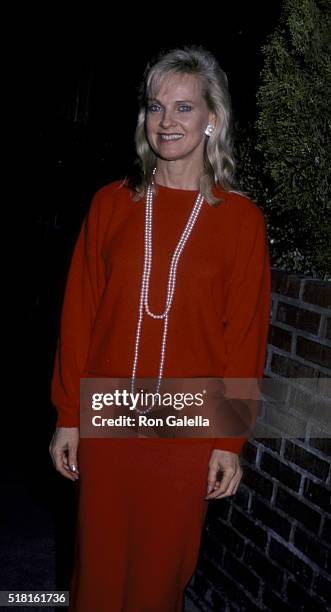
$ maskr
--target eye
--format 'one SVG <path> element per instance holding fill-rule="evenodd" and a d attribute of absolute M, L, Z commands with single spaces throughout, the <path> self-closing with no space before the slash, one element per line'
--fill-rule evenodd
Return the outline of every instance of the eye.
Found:
<path fill-rule="evenodd" d="M 188 112 L 192 110 L 192 107 L 189 105 L 180 105 L 179 108 L 180 112 Z"/>
<path fill-rule="evenodd" d="M 160 106 L 154 103 L 155 104 L 149 104 L 147 108 L 148 112 L 158 112 L 160 110 Z"/>

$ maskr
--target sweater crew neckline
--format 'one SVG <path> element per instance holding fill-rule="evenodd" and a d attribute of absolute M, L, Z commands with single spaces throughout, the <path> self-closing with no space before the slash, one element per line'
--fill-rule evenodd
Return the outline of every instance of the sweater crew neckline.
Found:
<path fill-rule="evenodd" d="M 156 183 L 156 189 L 161 193 L 171 193 L 186 194 L 190 194 L 194 195 L 194 194 L 198 195 L 199 191 L 198 189 L 193 190 L 177 188 L 173 187 L 165 186 L 158 183 Z"/>

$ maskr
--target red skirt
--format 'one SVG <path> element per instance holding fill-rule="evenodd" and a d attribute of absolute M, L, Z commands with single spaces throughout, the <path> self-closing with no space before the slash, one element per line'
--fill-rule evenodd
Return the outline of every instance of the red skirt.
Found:
<path fill-rule="evenodd" d="M 195 570 L 208 503 L 204 498 L 207 492 L 208 465 L 212 446 L 211 440 L 103 439 L 81 439 L 78 451 L 78 460 L 80 475 L 78 516 L 74 572 L 70 592 L 70 612 L 179 612 L 183 609 L 184 591 Z"/>

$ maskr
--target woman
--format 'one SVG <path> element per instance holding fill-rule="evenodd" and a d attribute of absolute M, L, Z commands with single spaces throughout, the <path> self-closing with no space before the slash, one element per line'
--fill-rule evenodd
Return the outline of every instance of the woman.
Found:
<path fill-rule="evenodd" d="M 138 179 L 110 184 L 96 193 L 76 244 L 68 277 L 52 385 L 52 400 L 58 411 L 57 428 L 49 448 L 56 468 L 62 475 L 74 481 L 79 478 L 79 508 L 74 575 L 72 581 L 70 610 L 80 612 L 173 612 L 182 610 L 184 591 L 195 569 L 208 502 L 236 494 L 242 474 L 238 456 L 245 441 L 244 437 L 171 439 L 147 438 L 79 438 L 79 382 L 81 377 L 152 377 L 156 379 L 188 377 L 261 378 L 263 371 L 269 321 L 270 295 L 270 264 L 264 218 L 258 206 L 233 188 L 234 163 L 230 133 L 231 107 L 226 76 L 212 55 L 201 47 L 187 47 L 162 54 L 145 72 L 135 141 L 141 170 Z"/>

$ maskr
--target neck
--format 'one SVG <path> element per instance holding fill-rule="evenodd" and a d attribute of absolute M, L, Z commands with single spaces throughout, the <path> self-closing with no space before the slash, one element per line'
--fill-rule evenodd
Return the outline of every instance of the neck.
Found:
<path fill-rule="evenodd" d="M 177 162 L 165 162 L 162 160 L 158 160 L 155 178 L 155 182 L 163 186 L 177 189 L 190 190 L 199 190 L 200 186 L 200 181 L 201 167 L 200 171 L 190 165 L 184 165 Z"/>

